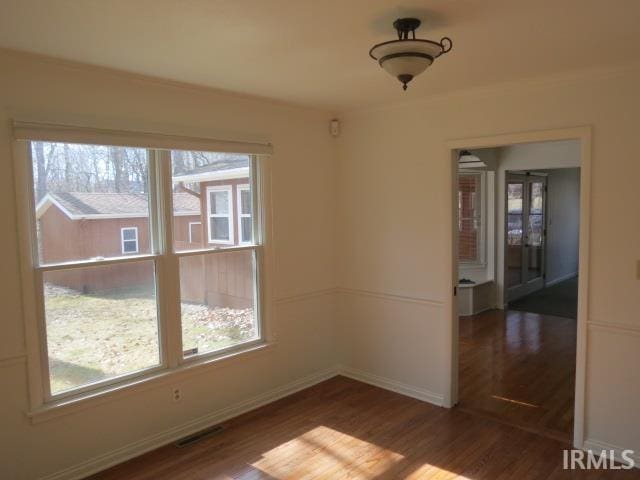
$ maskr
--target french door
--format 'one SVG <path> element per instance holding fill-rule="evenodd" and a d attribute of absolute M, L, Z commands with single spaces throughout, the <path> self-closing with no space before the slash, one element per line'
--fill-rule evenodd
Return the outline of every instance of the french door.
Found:
<path fill-rule="evenodd" d="M 544 287 L 545 277 L 546 208 L 546 176 L 529 174 L 507 173 L 506 186 L 505 216 L 506 221 L 505 264 L 506 265 L 505 278 L 507 289 L 507 300 L 512 301 Z"/>

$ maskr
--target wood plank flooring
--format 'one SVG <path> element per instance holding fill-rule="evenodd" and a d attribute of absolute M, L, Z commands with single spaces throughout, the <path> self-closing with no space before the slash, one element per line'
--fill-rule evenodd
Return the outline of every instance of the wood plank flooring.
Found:
<path fill-rule="evenodd" d="M 456 409 L 449 410 L 342 377 L 335 377 L 318 385 L 226 422 L 221 433 L 182 449 L 169 445 L 96 475 L 93 480 L 130 480 L 297 479 L 499 479 L 585 479 L 638 478 L 637 472 L 562 471 L 562 451 L 568 444 Z"/>
<path fill-rule="evenodd" d="M 572 319 L 517 311 L 492 310 L 478 315 L 460 318 L 460 354 L 459 407 L 467 411 L 487 416 L 567 442 L 571 439 L 573 423 L 576 341 L 576 321 Z"/>

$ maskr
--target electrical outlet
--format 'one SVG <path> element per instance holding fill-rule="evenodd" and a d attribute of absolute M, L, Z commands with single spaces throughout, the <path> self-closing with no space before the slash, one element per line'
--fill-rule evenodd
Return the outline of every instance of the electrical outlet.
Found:
<path fill-rule="evenodd" d="M 174 388 L 172 392 L 172 397 L 174 402 L 180 402 L 182 398 L 182 393 L 180 388 Z"/>

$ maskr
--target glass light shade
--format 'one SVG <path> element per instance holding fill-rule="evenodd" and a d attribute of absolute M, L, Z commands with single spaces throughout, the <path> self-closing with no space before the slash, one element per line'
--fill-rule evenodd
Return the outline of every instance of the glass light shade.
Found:
<path fill-rule="evenodd" d="M 424 72 L 433 62 L 433 60 L 443 53 L 443 48 L 441 44 L 426 40 L 397 40 L 379 44 L 373 47 L 370 52 L 371 56 L 380 62 L 382 67 L 390 74 L 396 78 L 400 75 L 407 75 L 412 78 Z"/>
<path fill-rule="evenodd" d="M 379 60 L 387 55 L 408 52 L 413 52 L 428 55 L 435 59 L 443 53 L 443 48 L 441 44 L 427 40 L 396 40 L 394 41 L 384 42 L 373 47 L 370 51 L 370 55 L 377 60 Z"/>
<path fill-rule="evenodd" d="M 463 163 L 472 162 L 481 162 L 482 160 L 477 156 L 467 151 L 463 151 L 462 153 L 461 151 L 459 158 L 459 162 Z"/>
<path fill-rule="evenodd" d="M 414 77 L 425 71 L 430 66 L 432 62 L 430 59 L 424 57 L 408 56 L 404 56 L 400 57 L 395 57 L 385 60 L 382 64 L 383 69 L 396 78 L 400 75 L 410 75 Z"/>

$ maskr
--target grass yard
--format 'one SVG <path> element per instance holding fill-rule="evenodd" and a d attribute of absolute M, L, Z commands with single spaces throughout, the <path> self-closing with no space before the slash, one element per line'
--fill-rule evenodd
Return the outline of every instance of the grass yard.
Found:
<path fill-rule="evenodd" d="M 47 341 L 50 367 L 51 389 L 53 394 L 90 383 L 131 373 L 158 365 L 159 361 L 159 344 L 155 294 L 144 290 L 87 294 L 51 285 L 45 285 L 45 305 L 47 329 Z M 256 338 L 257 332 L 254 322 L 252 309 L 234 309 L 187 303 L 182 303 L 183 350 L 198 348 L 199 353 L 212 351 Z"/>

